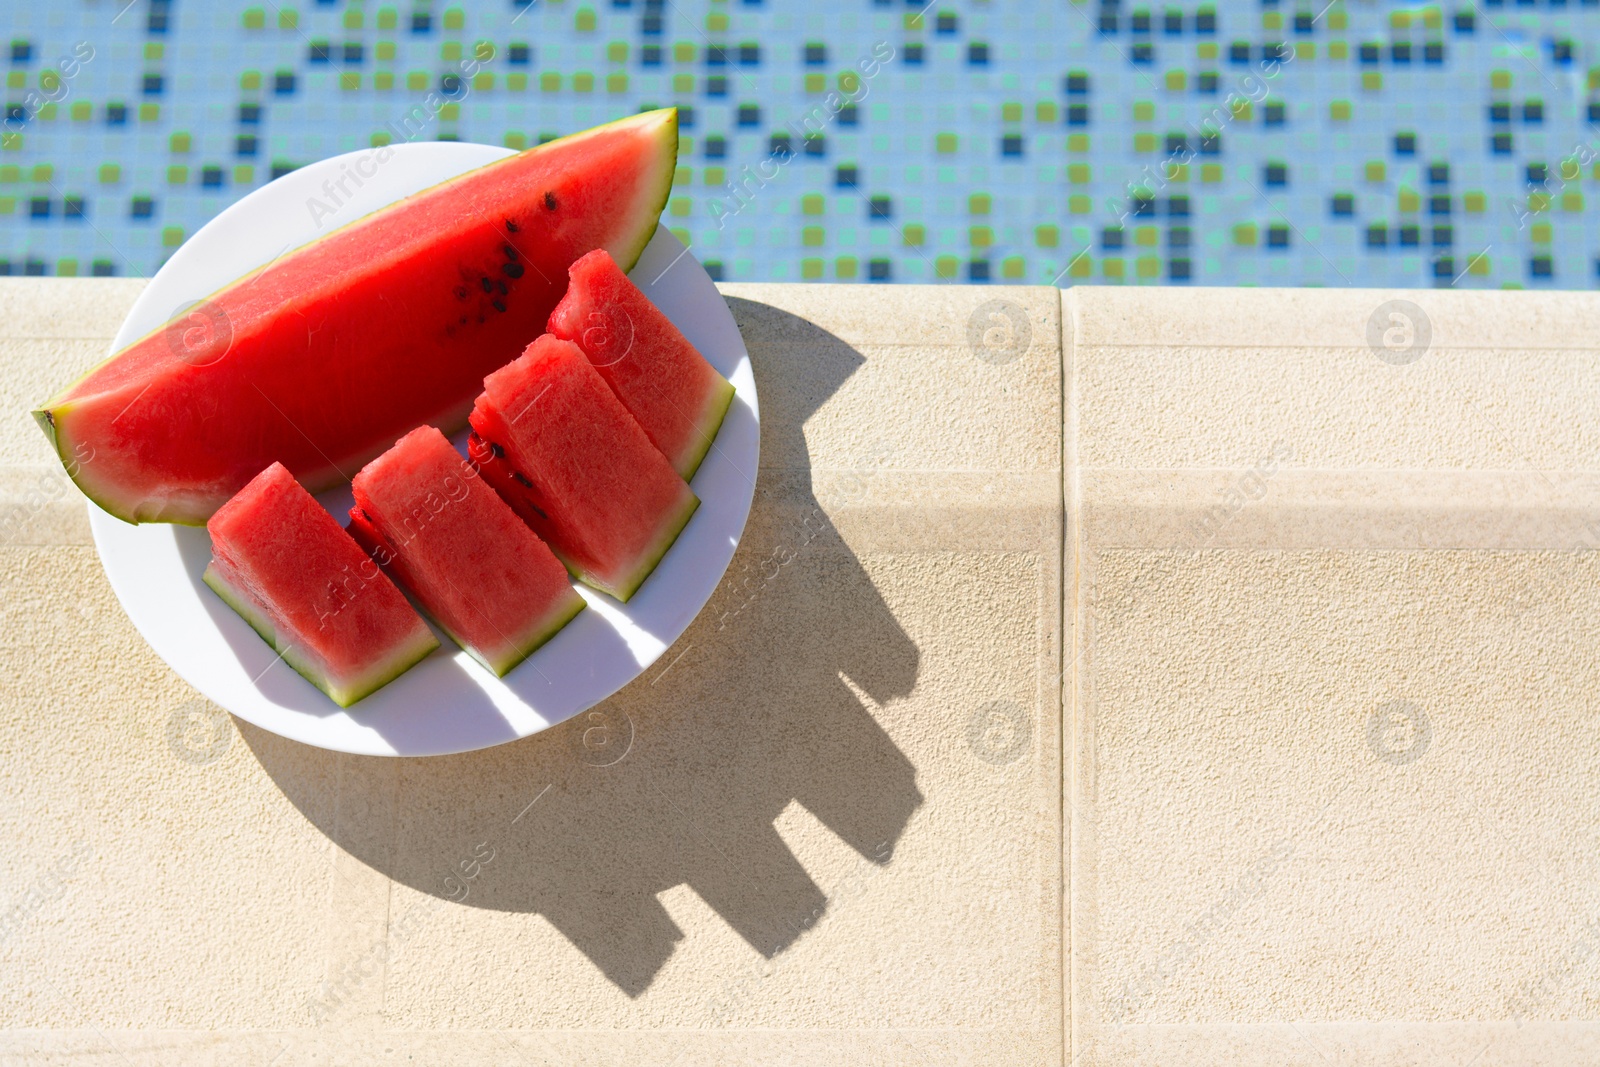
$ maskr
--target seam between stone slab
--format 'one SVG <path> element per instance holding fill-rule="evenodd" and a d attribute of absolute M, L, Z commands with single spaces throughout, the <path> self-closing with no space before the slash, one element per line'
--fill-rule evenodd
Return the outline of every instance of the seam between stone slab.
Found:
<path fill-rule="evenodd" d="M 1059 429 L 1057 462 L 1061 473 L 1057 493 L 1059 503 L 1056 624 L 1058 631 L 1055 669 L 1056 681 L 1057 723 L 1055 736 L 1058 813 L 1057 817 L 1060 839 L 1057 876 L 1059 925 L 1056 934 L 1056 951 L 1060 1002 L 1057 1016 L 1060 1021 L 1058 1062 L 1065 1064 L 1070 1046 L 1069 999 L 1070 980 L 1067 941 L 1069 893 L 1065 843 L 1069 834 L 1070 811 L 1065 784 L 1067 777 L 1065 761 L 1069 750 L 1066 688 L 1068 684 L 1066 668 L 1068 662 L 1067 595 L 1068 583 L 1066 480 L 1068 449 L 1067 438 L 1067 363 L 1064 344 L 1066 304 L 1058 294 L 1057 300 L 1055 349 L 1057 358 Z"/>
<path fill-rule="evenodd" d="M 389 927 L 395 881 L 344 850 L 333 837 L 329 840 L 329 854 L 326 955 L 324 987 L 306 993 L 308 1009 L 322 1026 L 381 1026 L 385 1020 L 388 986 Z M 337 760 L 334 823 L 336 836 L 344 822 L 376 818 L 385 822 L 384 852 L 392 854 L 397 830 L 396 810 L 399 769 L 392 760 L 378 760 L 341 754 Z"/>
<path fill-rule="evenodd" d="M 1062 1046 L 1060 1062 L 1069 1065 L 1073 1060 L 1078 1021 L 1076 1017 L 1076 955 L 1074 949 L 1073 903 L 1075 899 L 1073 849 L 1078 825 L 1074 810 L 1078 744 L 1077 682 L 1080 635 L 1080 616 L 1077 541 L 1081 515 L 1077 439 L 1076 344 L 1078 333 L 1076 289 L 1061 290 L 1058 321 L 1061 368 L 1061 470 L 1063 479 L 1061 529 L 1061 683 L 1059 687 L 1062 720 L 1059 734 L 1061 741 L 1061 884 L 1063 896 L 1059 939 L 1062 958 Z"/>

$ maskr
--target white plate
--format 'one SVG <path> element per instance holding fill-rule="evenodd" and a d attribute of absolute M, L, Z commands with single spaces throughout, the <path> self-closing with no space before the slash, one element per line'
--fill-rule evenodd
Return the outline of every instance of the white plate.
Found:
<path fill-rule="evenodd" d="M 658 568 L 627 605 L 579 586 L 589 608 L 503 680 L 495 678 L 440 633 L 441 648 L 400 678 L 348 709 L 340 709 L 288 666 L 200 580 L 211 553 L 205 529 L 162 525 L 129 525 L 89 504 L 92 532 L 110 583 L 135 625 L 161 657 L 207 698 L 257 726 L 312 746 L 359 754 L 414 756 L 464 752 L 528 736 L 592 706 L 635 678 L 667 649 L 698 614 L 726 570 L 743 531 L 753 497 L 759 442 L 757 397 L 750 361 L 728 307 L 694 257 L 666 229 L 660 227 L 630 276 L 737 390 L 718 437 L 691 484 L 703 503 Z M 233 205 L 200 230 L 170 258 L 138 299 L 112 345 L 114 351 L 142 336 L 220 285 L 335 227 L 428 186 L 511 153 L 493 146 L 445 142 L 402 145 L 357 188 L 330 219 L 311 202 L 330 203 L 325 184 L 348 169 L 373 170 L 370 151 L 327 159 L 272 182 Z M 352 498 L 347 487 L 318 497 L 343 522 Z"/>

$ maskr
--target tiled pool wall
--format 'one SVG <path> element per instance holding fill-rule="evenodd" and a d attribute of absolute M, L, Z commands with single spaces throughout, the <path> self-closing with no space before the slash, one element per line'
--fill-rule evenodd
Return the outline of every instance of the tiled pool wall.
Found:
<path fill-rule="evenodd" d="M 681 108 L 680 167 L 665 219 L 715 275 L 726 280 L 1443 286 L 1588 288 L 1600 281 L 1600 240 L 1590 199 L 1600 190 L 1600 0 L 1451 6 L 1337 2 L 1150 5 L 1122 2 L 934 3 L 659 0 L 238 4 L 180 0 L 65 0 L 8 6 L 7 115 L 0 143 L 0 274 L 148 275 L 209 217 L 278 174 L 315 159 L 405 139 L 463 139 L 518 148 L 656 105 Z"/>

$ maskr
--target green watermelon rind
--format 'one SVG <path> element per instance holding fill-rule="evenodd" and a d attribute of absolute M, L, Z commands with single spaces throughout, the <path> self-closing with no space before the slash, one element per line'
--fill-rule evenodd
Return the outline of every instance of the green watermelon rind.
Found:
<path fill-rule="evenodd" d="M 668 112 L 659 134 L 666 154 L 670 156 L 671 164 L 663 168 L 664 177 L 652 207 L 644 219 L 655 221 L 656 225 L 640 225 L 640 234 L 635 247 L 626 248 L 621 255 L 613 254 L 613 258 L 624 272 L 632 269 L 655 235 L 661 215 L 664 211 L 670 198 L 677 170 L 676 161 L 680 142 L 678 112 L 676 107 L 663 109 Z M 609 123 L 594 129 L 604 129 L 616 123 Z M 616 122 L 636 120 L 637 115 Z M 576 137 L 583 134 L 570 135 Z"/>
<path fill-rule="evenodd" d="M 655 540 L 641 552 L 633 569 L 625 574 L 613 585 L 580 568 L 567 564 L 570 573 L 578 580 L 622 602 L 626 603 L 652 573 L 676 541 L 700 505 L 700 499 L 691 491 L 687 491 L 685 503 L 678 512 L 667 519 Z"/>
<path fill-rule="evenodd" d="M 514 648 L 497 662 L 468 647 L 446 628 L 446 632 L 471 656 L 498 677 L 502 678 L 550 640 L 585 609 L 587 603 L 574 590 L 570 603 L 558 606 L 553 612 L 534 624 L 527 635 L 514 644 Z"/>
<path fill-rule="evenodd" d="M 74 461 L 71 444 L 61 436 L 60 417 L 70 414 L 75 402 L 67 399 L 83 381 L 126 352 L 165 330 L 170 323 L 163 322 L 136 340 L 106 356 L 32 413 L 71 480 L 88 499 L 108 513 L 133 525 L 145 522 L 168 522 L 176 525 L 205 526 L 206 518 L 185 516 L 167 517 L 160 510 L 151 515 L 143 514 L 142 501 L 129 506 L 112 499 L 112 492 L 92 486 L 82 475 L 87 464 Z M 659 110 L 666 113 L 657 134 L 665 160 L 657 190 L 640 190 L 641 215 L 634 242 L 611 253 L 624 272 L 633 268 L 654 236 L 672 191 L 679 143 L 679 124 L 676 106 Z M 418 191 L 390 205 L 353 220 L 290 251 L 289 256 L 324 241 L 349 228 L 363 225 L 376 215 L 398 208 L 411 200 L 474 173 L 518 158 L 522 153 L 516 153 Z M 533 152 L 582 139 L 616 125 L 639 121 L 642 115 L 636 114 L 568 135 L 525 151 Z M 205 298 L 207 302 L 225 291 L 242 284 L 274 265 L 268 263 L 224 284 Z M 435 418 L 428 421 L 446 424 L 452 430 L 465 422 L 466 402 L 458 419 Z M 346 456 L 342 465 L 361 465 Z M 312 486 L 316 491 L 327 486 Z"/>
<path fill-rule="evenodd" d="M 734 386 L 718 374 L 718 382 L 707 402 L 705 410 L 694 430 L 693 440 L 700 442 L 693 451 L 685 453 L 680 459 L 681 467 L 678 473 L 687 481 L 691 481 L 713 446 L 736 392 Z"/>
<path fill-rule="evenodd" d="M 551 639 L 586 607 L 586 603 L 574 589 L 567 587 L 569 595 L 562 603 L 554 605 L 543 617 L 530 623 L 523 634 L 515 639 L 507 638 L 508 650 L 498 659 L 490 658 L 483 650 L 472 645 L 435 613 L 428 608 L 410 587 L 397 563 L 394 553 L 374 530 L 362 531 L 363 522 L 352 511 L 352 520 L 347 530 L 368 555 L 374 555 L 378 545 L 383 545 L 391 561 L 379 564 L 417 610 L 441 630 L 465 653 L 496 676 L 502 678 Z"/>
<path fill-rule="evenodd" d="M 80 479 L 83 465 L 68 458 L 70 449 L 62 442 L 55 419 L 55 411 L 60 409 L 48 407 L 30 412 L 34 419 L 46 436 L 50 446 L 61 462 L 68 477 L 84 496 L 109 513 L 130 523 L 135 521 L 108 507 Z"/>
<path fill-rule="evenodd" d="M 293 643 L 283 640 L 270 619 L 249 596 L 226 579 L 214 565 L 208 565 L 202 576 L 203 581 L 300 675 L 323 692 L 341 708 L 347 708 L 398 677 L 440 646 L 430 631 L 423 630 L 423 636 L 411 644 L 403 647 L 346 686 L 336 686 L 307 659 Z"/>

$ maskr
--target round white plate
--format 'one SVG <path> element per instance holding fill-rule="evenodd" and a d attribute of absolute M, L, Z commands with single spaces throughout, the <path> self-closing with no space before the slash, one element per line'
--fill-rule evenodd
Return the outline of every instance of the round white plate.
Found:
<path fill-rule="evenodd" d="M 412 756 L 463 752 L 522 738 L 568 718 L 613 694 L 658 659 L 698 614 L 726 570 L 743 531 L 753 497 L 759 442 L 757 395 L 750 361 L 728 307 L 701 266 L 668 231 L 660 227 L 630 276 L 737 390 L 714 445 L 691 483 L 702 504 L 658 568 L 627 605 L 578 585 L 590 608 L 503 679 L 496 679 L 440 632 L 441 648 L 398 679 L 348 709 L 340 709 L 290 667 L 200 580 L 211 553 L 205 529 L 154 524 L 131 526 L 89 504 L 92 534 L 111 584 L 134 624 L 162 658 L 209 699 L 256 726 L 310 745 L 349 753 Z M 115 352 L 230 280 L 373 209 L 511 153 L 488 145 L 443 142 L 400 145 L 379 165 L 372 150 L 330 158 L 273 181 L 222 212 L 172 255 L 138 299 L 111 345 Z M 318 497 L 343 522 L 352 501 L 348 487 Z M 327 190 L 352 170 L 363 176 L 360 186 L 347 177 L 336 205 Z"/>

